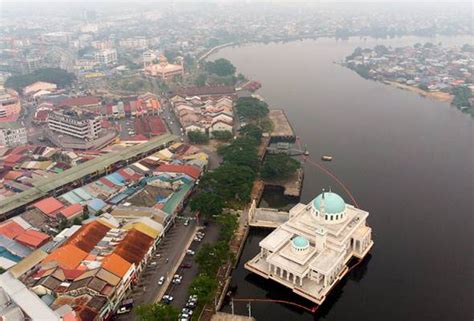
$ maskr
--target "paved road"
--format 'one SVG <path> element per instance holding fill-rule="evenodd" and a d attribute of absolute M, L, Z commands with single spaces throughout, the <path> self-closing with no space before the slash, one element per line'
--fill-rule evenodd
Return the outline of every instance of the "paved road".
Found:
<path fill-rule="evenodd" d="M 168 276 L 172 278 L 172 268 L 179 263 L 182 254 L 185 250 L 186 246 L 194 235 L 195 227 L 195 223 L 191 222 L 188 226 L 184 226 L 183 222 L 178 220 L 174 226 L 170 229 L 157 249 L 154 259 L 150 260 L 140 277 L 138 283 L 134 288 L 131 296 L 134 300 L 134 305 L 137 306 L 141 304 L 154 302 L 162 287 L 157 283 L 161 276 Z M 127 314 L 115 317 L 115 320 L 127 320 L 131 321 L 136 319 L 132 312 Z M 162 257 L 157 258 L 156 254 L 158 254 Z M 165 261 L 168 257 L 168 262 Z"/>
<path fill-rule="evenodd" d="M 182 283 L 178 285 L 171 284 L 165 293 L 170 294 L 175 298 L 171 304 L 180 310 L 185 306 L 188 297 L 188 293 L 189 287 L 192 281 L 198 274 L 198 268 L 197 264 L 194 260 L 194 256 L 186 255 L 182 263 L 188 263 L 192 264 L 192 268 L 180 268 L 177 273 L 178 274 L 183 276 Z M 206 234 L 202 242 L 193 241 L 189 248 L 197 253 L 201 246 L 205 243 L 214 243 L 218 240 L 219 236 L 219 226 L 211 222 L 206 228 L 202 230 Z"/>

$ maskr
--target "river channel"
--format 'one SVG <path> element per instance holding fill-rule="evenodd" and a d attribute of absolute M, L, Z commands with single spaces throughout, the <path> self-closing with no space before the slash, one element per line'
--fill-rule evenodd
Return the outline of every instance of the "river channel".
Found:
<path fill-rule="evenodd" d="M 319 161 L 322 154 L 331 154 L 334 161 L 325 164 L 346 183 L 362 208 L 370 212 L 368 223 L 372 228 L 375 245 L 369 258 L 341 283 L 315 315 L 285 305 L 272 303 L 252 303 L 252 314 L 258 321 L 323 320 L 341 321 L 348 320 L 444 320 L 449 321 L 472 320 L 473 280 L 473 204 L 474 138 L 473 119 L 445 103 L 362 78 L 352 71 L 334 63 L 348 55 L 357 47 L 372 47 L 378 44 L 395 46 L 412 45 L 418 42 L 441 42 L 447 45 L 460 45 L 474 42 L 473 37 L 433 38 L 404 37 L 389 40 L 353 39 L 342 41 L 327 39 L 295 41 L 286 43 L 252 44 L 225 48 L 212 55 L 210 59 L 223 57 L 231 60 L 238 70 L 249 78 L 261 81 L 263 86 L 259 92 L 273 108 L 281 108 L 285 110 L 297 134 L 307 146 L 312 158 Z M 250 273 L 243 268 L 243 263 L 259 252 L 258 242 L 270 232 L 266 230 L 253 230 L 250 234 L 237 269 L 233 273 L 232 284 L 238 286 L 236 297 L 285 299 L 311 307 L 311 302 L 304 301 L 284 288 Z M 305 178 L 301 201 L 307 203 L 324 189 L 330 187 L 349 202 L 349 198 L 335 182 L 310 164 L 304 164 Z M 235 303 L 235 313 L 248 314 L 246 303 Z M 228 303 L 222 310 L 230 311 Z"/>

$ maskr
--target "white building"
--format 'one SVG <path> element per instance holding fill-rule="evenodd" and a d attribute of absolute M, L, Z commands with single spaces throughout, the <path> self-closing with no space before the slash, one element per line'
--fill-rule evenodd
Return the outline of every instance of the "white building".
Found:
<path fill-rule="evenodd" d="M 299 203 L 289 211 L 289 220 L 281 225 L 260 242 L 261 251 L 257 256 L 244 265 L 247 269 L 265 278 L 273 280 L 291 289 L 297 294 L 318 304 L 322 303 L 332 288 L 349 270 L 347 263 L 353 257 L 360 259 L 364 258 L 373 245 L 371 228 L 365 224 L 369 213 L 346 203 L 340 196 L 332 192 L 323 192 L 307 205 Z"/>
<path fill-rule="evenodd" d="M 95 61 L 97 64 L 106 65 L 112 65 L 117 63 L 117 51 L 114 49 L 103 49 L 105 50 L 100 50 L 95 53 Z"/>
<path fill-rule="evenodd" d="M 100 117 L 91 114 L 83 113 L 71 110 L 66 110 L 64 111 L 54 111 L 49 113 L 48 122 L 48 126 L 50 130 L 85 140 L 90 140 L 98 138 L 101 128 L 101 121 Z"/>
<path fill-rule="evenodd" d="M 184 68 L 181 60 L 181 64 L 169 64 L 167 58 L 162 54 L 159 58 L 159 63 L 157 64 L 149 61 L 152 56 L 148 52 L 144 57 L 144 70 L 146 75 L 149 76 L 156 77 L 160 78 L 164 80 L 172 78 L 174 76 L 184 76 Z"/>
<path fill-rule="evenodd" d="M 3 146 L 11 147 L 25 145 L 27 142 L 27 133 L 26 129 L 15 122 L 0 122 L 0 145 Z"/>

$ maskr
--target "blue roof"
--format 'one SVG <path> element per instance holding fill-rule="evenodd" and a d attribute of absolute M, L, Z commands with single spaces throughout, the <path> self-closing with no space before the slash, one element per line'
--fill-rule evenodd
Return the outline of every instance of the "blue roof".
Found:
<path fill-rule="evenodd" d="M 342 197 L 335 193 L 331 192 L 324 192 L 319 195 L 313 200 L 313 204 L 315 208 L 320 212 L 323 200 L 323 194 L 324 196 L 324 213 L 333 214 L 340 213 L 344 211 L 346 207 L 346 205 Z"/>
<path fill-rule="evenodd" d="M 293 246 L 299 248 L 305 248 L 309 245 L 309 241 L 304 237 L 300 236 L 296 236 L 292 241 Z"/>
<path fill-rule="evenodd" d="M 94 198 L 87 203 L 88 207 L 89 207 L 95 211 L 98 211 L 104 208 L 107 204 L 102 200 L 98 198 Z"/>
<path fill-rule="evenodd" d="M 81 188 L 77 188 L 73 190 L 74 194 L 75 194 L 80 198 L 83 200 L 87 200 L 85 201 L 92 199 L 93 197 L 83 189 Z"/>
<path fill-rule="evenodd" d="M 110 174 L 105 177 L 107 179 L 113 183 L 113 184 L 118 185 L 124 185 L 125 179 L 124 177 L 123 177 L 119 174 L 115 172 L 115 173 Z"/>
<path fill-rule="evenodd" d="M 73 190 L 62 195 L 61 197 L 67 201 L 71 204 L 80 203 L 82 202 L 82 199 L 74 193 L 73 194 Z"/>
<path fill-rule="evenodd" d="M 13 261 L 17 262 L 21 260 L 21 258 L 28 256 L 32 251 L 31 249 L 25 246 L 14 240 L 8 238 L 3 235 L 0 235 L 0 256 L 2 256 Z"/>

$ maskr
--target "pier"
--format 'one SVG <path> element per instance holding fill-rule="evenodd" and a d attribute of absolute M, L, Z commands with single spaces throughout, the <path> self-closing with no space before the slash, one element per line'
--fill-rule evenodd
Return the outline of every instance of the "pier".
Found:
<path fill-rule="evenodd" d="M 268 208 L 258 208 L 257 209 L 255 199 L 250 206 L 248 213 L 248 222 L 249 226 L 253 227 L 274 228 L 278 227 L 289 219 L 289 213 L 284 211 L 279 211 L 278 209 Z"/>
<path fill-rule="evenodd" d="M 269 111 L 268 117 L 272 122 L 274 127 L 271 136 L 272 140 L 281 141 L 295 141 L 296 137 L 287 117 L 284 110 L 273 109 Z"/>

